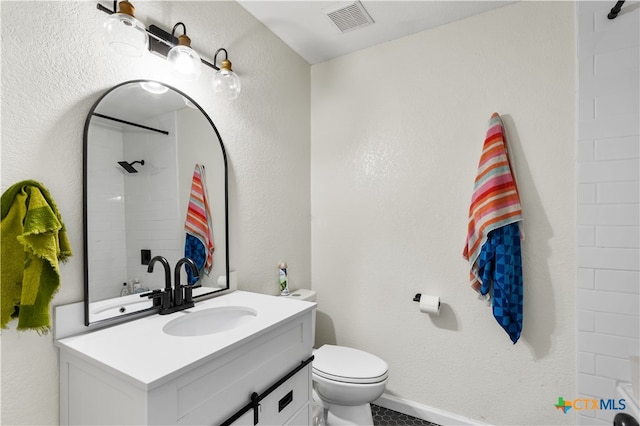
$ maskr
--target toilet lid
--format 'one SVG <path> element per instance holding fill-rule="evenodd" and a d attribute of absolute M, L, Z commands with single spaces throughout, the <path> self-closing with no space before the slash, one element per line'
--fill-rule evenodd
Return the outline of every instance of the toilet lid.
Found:
<path fill-rule="evenodd" d="M 352 348 L 330 345 L 324 345 L 314 352 L 314 359 L 312 365 L 313 373 L 330 380 L 351 383 L 377 383 L 386 379 L 388 375 L 388 366 L 386 362 L 376 356 L 366 352 Z"/>

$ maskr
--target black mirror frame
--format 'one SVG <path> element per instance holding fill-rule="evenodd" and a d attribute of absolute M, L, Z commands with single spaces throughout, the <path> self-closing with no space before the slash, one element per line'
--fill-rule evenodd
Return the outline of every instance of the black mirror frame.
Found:
<path fill-rule="evenodd" d="M 150 83 L 159 84 L 181 95 L 194 105 L 203 115 L 212 127 L 215 133 L 221 148 L 224 165 L 224 191 L 225 239 L 225 267 L 226 287 L 198 296 L 193 299 L 209 297 L 214 294 L 229 289 L 229 260 L 230 254 L 229 250 L 228 177 L 228 164 L 226 152 L 222 138 L 217 128 L 211 118 L 197 102 L 185 93 L 169 85 L 157 81 L 140 79 L 123 82 L 109 89 L 98 98 L 90 109 L 85 122 L 83 134 L 83 242 L 84 268 L 84 325 L 89 326 L 114 321 L 131 316 L 139 316 L 143 313 L 151 313 L 157 311 L 158 307 L 151 307 L 145 310 L 121 315 L 98 321 L 91 322 L 89 317 L 90 311 L 89 286 L 88 250 L 87 181 L 87 173 L 88 133 L 91 120 L 101 101 L 113 91 L 123 86 L 131 84 Z"/>

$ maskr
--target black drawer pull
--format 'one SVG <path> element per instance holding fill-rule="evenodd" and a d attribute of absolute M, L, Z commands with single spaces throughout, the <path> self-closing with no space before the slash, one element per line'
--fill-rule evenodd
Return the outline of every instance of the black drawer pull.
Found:
<path fill-rule="evenodd" d="M 293 401 L 293 390 L 292 390 L 288 393 L 281 399 L 280 400 L 278 404 L 279 412 L 280 412 Z"/>

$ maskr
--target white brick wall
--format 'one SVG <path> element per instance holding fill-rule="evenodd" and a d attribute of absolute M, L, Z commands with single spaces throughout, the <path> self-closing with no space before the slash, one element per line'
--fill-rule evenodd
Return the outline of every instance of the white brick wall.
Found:
<path fill-rule="evenodd" d="M 577 316 L 578 336 L 578 397 L 617 399 L 616 381 L 630 381 L 629 355 L 638 355 L 640 343 L 640 249 L 639 171 L 640 159 L 640 86 L 640 8 L 637 1 L 626 2 L 616 20 L 608 20 L 606 15 L 616 2 L 612 1 L 602 2 L 581 1 L 577 3 L 578 23 L 578 106 L 578 180 L 577 233 L 578 283 Z M 612 410 L 585 411 L 580 412 L 578 419 L 579 424 L 610 425 L 616 412 Z"/>

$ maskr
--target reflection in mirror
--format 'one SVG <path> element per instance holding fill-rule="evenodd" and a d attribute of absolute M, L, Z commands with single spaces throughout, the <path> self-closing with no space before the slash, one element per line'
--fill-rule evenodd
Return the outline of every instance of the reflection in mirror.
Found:
<path fill-rule="evenodd" d="M 154 308 L 151 300 L 140 295 L 152 290 L 165 288 L 164 275 L 158 267 L 154 273 L 147 273 L 148 261 L 155 256 L 164 256 L 173 269 L 181 257 L 197 257 L 203 253 L 198 243 L 195 250 L 185 248 L 185 224 L 195 170 L 202 169 L 211 215 L 209 225 L 214 247 L 210 273 L 202 273 L 198 282 L 202 287 L 193 290 L 194 297 L 202 297 L 228 288 L 226 277 L 228 273 L 227 164 L 223 143 L 213 122 L 196 102 L 180 91 L 157 82 L 131 81 L 112 88 L 95 103 L 86 120 L 84 139 L 85 325 Z M 183 267 L 181 283 L 189 282 Z M 199 266 L 205 261 L 193 258 Z"/>

